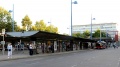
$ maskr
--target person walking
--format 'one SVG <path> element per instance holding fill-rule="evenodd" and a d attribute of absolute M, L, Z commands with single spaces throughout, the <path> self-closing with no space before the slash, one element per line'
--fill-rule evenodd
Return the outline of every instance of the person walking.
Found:
<path fill-rule="evenodd" d="M 12 58 L 12 44 L 10 43 L 9 42 L 7 47 L 8 51 L 8 58 Z"/>

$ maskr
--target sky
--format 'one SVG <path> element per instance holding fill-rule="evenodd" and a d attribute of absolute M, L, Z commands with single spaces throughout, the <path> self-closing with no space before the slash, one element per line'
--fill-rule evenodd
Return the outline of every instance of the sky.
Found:
<path fill-rule="evenodd" d="M 30 18 L 33 24 L 35 24 L 36 21 L 44 20 L 47 25 L 49 25 L 48 21 L 49 22 L 51 22 L 51 24 L 57 27 L 58 27 L 59 33 L 65 33 L 70 34 L 71 16 L 71 8 L 70 3 L 71 5 L 71 0 L 0 0 L 0 6 L 4 8 L 9 11 L 10 10 L 12 10 L 12 6 L 14 3 L 14 20 L 18 22 L 16 23 L 19 25 L 21 25 L 22 17 L 23 19 L 25 15 L 28 15 Z M 118 0 L 73 0 L 73 2 L 76 1 L 79 3 L 77 4 L 72 4 L 73 6 L 73 10 L 72 14 L 73 20 L 72 24 L 75 25 L 79 25 L 90 24 L 91 22 L 91 15 L 92 13 L 92 17 L 96 19 L 97 20 L 93 20 L 93 23 L 107 23 L 111 22 L 118 23 L 119 25 L 120 17 L 120 1 Z"/>

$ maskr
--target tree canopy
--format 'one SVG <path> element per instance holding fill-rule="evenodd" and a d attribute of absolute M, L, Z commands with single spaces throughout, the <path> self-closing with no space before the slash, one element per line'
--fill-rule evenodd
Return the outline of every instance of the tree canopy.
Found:
<path fill-rule="evenodd" d="M 27 14 L 22 20 L 22 23 L 21 21 L 23 28 L 23 30 L 28 30 L 26 31 L 30 30 L 31 26 L 32 26 L 32 22 Z"/>
<path fill-rule="evenodd" d="M 35 26 L 37 30 L 41 31 L 45 31 L 46 29 L 46 23 L 45 25 L 44 20 L 39 20 L 41 21 L 36 21 Z"/>
<path fill-rule="evenodd" d="M 93 33 L 93 37 L 95 38 L 99 38 L 100 36 L 100 29 L 99 29 L 94 32 L 96 33 Z M 106 37 L 106 35 L 107 33 L 101 30 L 101 37 Z"/>
<path fill-rule="evenodd" d="M 2 7 L 0 7 L 0 33 L 2 29 L 6 29 L 6 32 L 8 32 L 12 31 L 12 21 L 13 23 L 11 16 L 10 12 L 9 12 Z M 15 26 L 14 30 L 16 27 L 16 22 L 14 20 L 14 28 Z"/>

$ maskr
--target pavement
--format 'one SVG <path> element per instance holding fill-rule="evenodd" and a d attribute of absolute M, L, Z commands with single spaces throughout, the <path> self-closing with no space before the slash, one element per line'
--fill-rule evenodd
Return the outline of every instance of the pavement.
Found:
<path fill-rule="evenodd" d="M 53 55 L 54 55 L 58 54 L 56 55 L 61 54 L 70 53 L 74 52 L 83 51 L 88 51 L 86 50 L 77 50 L 64 52 L 60 52 L 50 53 L 43 53 L 45 54 L 40 53 L 35 55 L 30 56 L 28 50 L 24 50 L 26 51 L 14 51 L 12 57 L 13 58 L 8 58 L 7 53 L 7 51 L 4 52 L 4 56 L 1 50 L 0 55 L 0 62 L 3 61 L 15 60 L 20 59 L 30 58 L 41 57 Z M 91 50 L 93 49 L 88 49 Z"/>

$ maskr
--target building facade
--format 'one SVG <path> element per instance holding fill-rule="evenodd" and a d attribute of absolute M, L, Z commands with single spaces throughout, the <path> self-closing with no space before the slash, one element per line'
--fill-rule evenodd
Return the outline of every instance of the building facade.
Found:
<path fill-rule="evenodd" d="M 98 29 L 107 33 L 113 38 L 115 38 L 115 35 L 118 35 L 118 31 L 117 27 L 118 29 L 118 24 L 116 23 L 101 23 L 99 24 L 92 24 L 92 33 L 94 33 L 97 29 L 98 31 Z M 91 24 L 86 24 L 88 25 L 73 25 L 73 26 L 72 32 L 75 33 L 79 33 L 77 32 L 82 33 L 87 30 L 91 32 Z"/>

